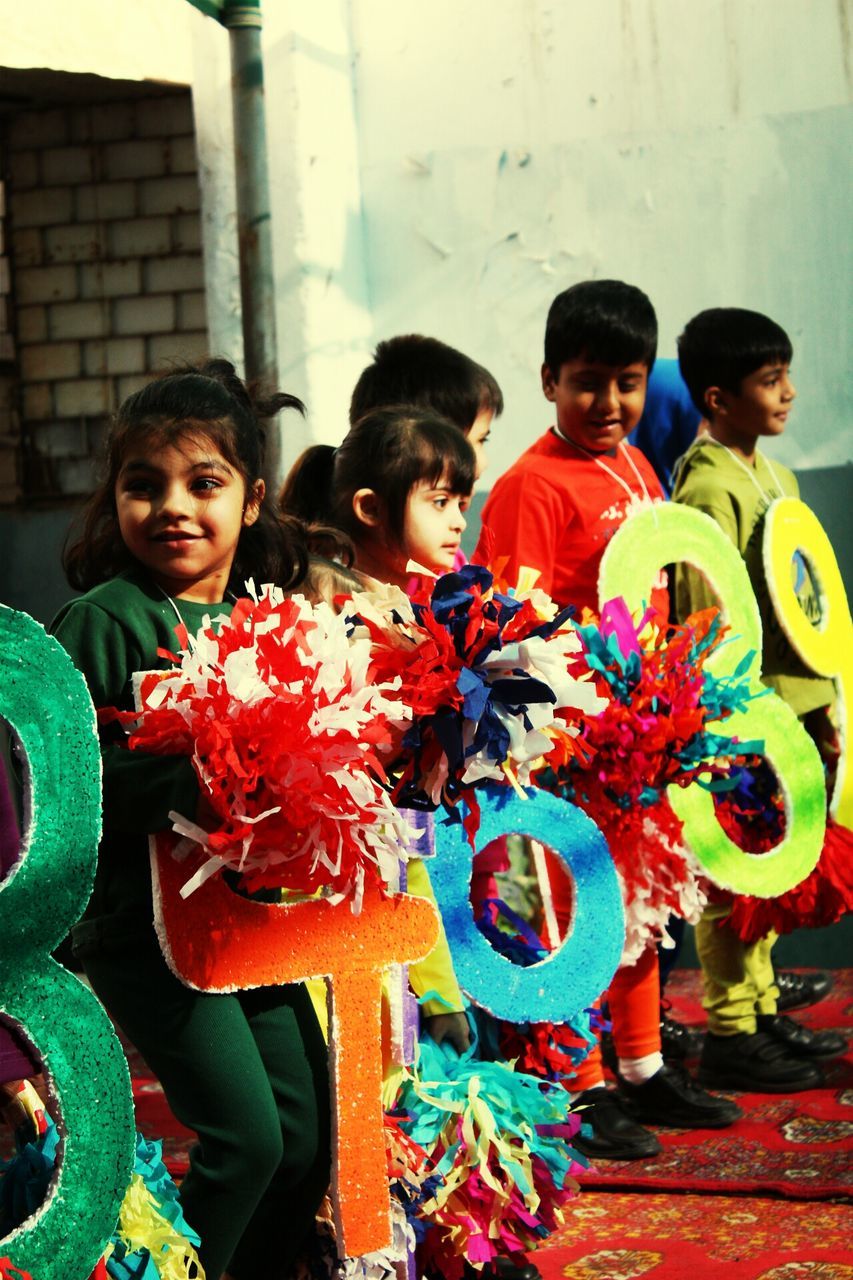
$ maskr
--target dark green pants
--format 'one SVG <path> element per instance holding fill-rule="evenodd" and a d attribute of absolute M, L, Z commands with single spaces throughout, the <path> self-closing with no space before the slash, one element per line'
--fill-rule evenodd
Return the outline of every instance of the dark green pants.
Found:
<path fill-rule="evenodd" d="M 202 1239 L 199 1254 L 209 1280 L 217 1280 L 225 1269 L 241 1280 L 283 1280 L 313 1223 L 315 1212 L 328 1187 L 330 1166 L 329 1093 L 326 1046 L 307 992 L 300 984 L 221 995 L 193 992 L 172 975 L 162 958 L 152 931 L 151 942 L 127 952 L 101 951 L 84 955 L 86 971 L 94 990 L 158 1077 L 175 1116 L 199 1135 L 180 1194 L 186 1218 Z"/>

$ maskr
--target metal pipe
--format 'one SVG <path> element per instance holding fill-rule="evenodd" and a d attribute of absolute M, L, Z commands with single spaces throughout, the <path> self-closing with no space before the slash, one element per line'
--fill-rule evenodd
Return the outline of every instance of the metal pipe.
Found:
<path fill-rule="evenodd" d="M 261 31 L 262 20 L 259 0 L 225 0 L 221 19 L 229 31 L 231 61 L 240 280 L 246 381 L 257 383 L 267 392 L 278 388 L 278 374 L 270 202 L 268 170 Z M 271 423 L 267 436 L 265 475 L 269 487 L 275 488 L 282 478 L 282 451 L 276 427 Z"/>

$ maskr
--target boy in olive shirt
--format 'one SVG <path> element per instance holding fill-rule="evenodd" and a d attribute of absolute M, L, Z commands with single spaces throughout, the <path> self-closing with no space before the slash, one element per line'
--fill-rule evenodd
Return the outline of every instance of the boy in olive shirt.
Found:
<path fill-rule="evenodd" d="M 767 316 L 737 308 L 719 308 L 702 312 L 687 324 L 678 344 L 681 371 L 698 410 L 706 416 L 710 429 L 696 440 L 681 461 L 672 499 L 707 513 L 723 528 L 742 554 L 759 606 L 763 631 L 762 679 L 797 713 L 823 753 L 830 752 L 834 734 L 828 711 L 834 696 L 833 682 L 813 675 L 795 653 L 781 627 L 770 600 L 762 562 L 763 520 L 772 501 L 782 496 L 799 497 L 797 482 L 790 470 L 768 459 L 758 447 L 758 440 L 782 435 L 796 394 L 790 379 L 791 343 L 786 333 Z M 696 945 L 703 971 L 708 1030 L 700 1066 L 700 1080 L 715 1087 L 748 1089 L 760 1092 L 791 1092 L 816 1087 L 822 1080 L 814 1060 L 842 1051 L 846 1042 L 834 1031 L 813 1032 L 778 1013 L 778 994 L 770 955 L 775 933 L 749 946 L 721 924 L 731 911 L 730 898 L 718 892 L 696 927 Z M 683 563 L 676 570 L 676 605 L 679 618 L 718 602 L 702 574 Z M 807 616 L 817 620 L 820 610 L 804 563 L 797 561 L 798 595 Z"/>

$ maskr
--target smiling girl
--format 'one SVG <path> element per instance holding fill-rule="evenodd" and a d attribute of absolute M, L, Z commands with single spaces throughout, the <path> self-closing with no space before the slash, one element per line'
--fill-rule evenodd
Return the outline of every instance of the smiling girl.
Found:
<path fill-rule="evenodd" d="M 329 1101 L 325 1043 L 306 990 L 299 984 L 223 994 L 199 993 L 183 985 L 166 966 L 154 930 L 148 835 L 171 827 L 170 809 L 203 819 L 204 803 L 189 759 L 126 751 L 107 730 L 103 738 L 104 827 L 93 895 L 72 940 L 93 988 L 159 1079 L 173 1113 L 199 1137 L 180 1193 L 187 1221 L 201 1237 L 199 1255 L 208 1280 L 286 1277 L 328 1184 L 330 1157 Z M 87 505 L 81 536 L 65 553 L 65 566 L 71 586 L 86 593 L 63 608 L 52 629 L 85 676 L 96 707 L 133 708 L 132 673 L 165 666 L 179 624 L 193 635 L 210 615 L 215 621 L 228 615 L 247 577 L 288 587 L 301 582 L 309 559 L 298 528 L 267 509 L 261 470 L 263 438 L 258 420 L 301 403 L 282 393 L 256 405 L 226 360 L 157 378 L 122 404 L 107 444 L 105 475 Z"/>

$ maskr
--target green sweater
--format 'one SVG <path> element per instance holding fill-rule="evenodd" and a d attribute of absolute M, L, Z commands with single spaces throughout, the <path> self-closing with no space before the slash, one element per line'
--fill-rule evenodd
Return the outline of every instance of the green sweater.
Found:
<path fill-rule="evenodd" d="M 710 515 L 722 528 L 742 555 L 759 607 L 763 633 L 762 678 L 800 717 L 816 708 L 832 704 L 834 697 L 833 681 L 813 675 L 792 648 L 777 617 L 770 598 L 764 570 L 762 548 L 765 515 L 772 500 L 782 496 L 799 497 L 798 483 L 792 472 L 776 461 L 771 467 L 764 455 L 756 450 L 754 482 L 746 468 L 724 448 L 706 436 L 698 438 L 683 457 L 678 470 L 673 499 Z M 719 603 L 701 573 L 684 563 L 676 565 L 676 607 L 679 619 L 692 612 Z M 812 622 L 820 618 L 819 604 L 810 579 L 800 559 L 791 563 L 800 604 Z"/>
<path fill-rule="evenodd" d="M 103 831 L 94 890 L 83 920 L 74 930 L 75 949 L 81 953 L 104 946 L 119 946 L 152 930 L 153 912 L 148 843 L 148 833 L 170 829 L 169 811 L 174 809 L 190 819 L 195 816 L 198 788 L 189 758 L 171 758 L 130 751 L 119 743 L 124 733 L 115 725 L 102 727 L 103 797 Z M 172 604 L 141 570 L 129 570 L 63 606 L 50 627 L 84 676 L 97 709 L 113 706 L 128 710 L 133 707 L 132 677 L 134 672 L 168 667 L 168 660 L 157 655 L 158 647 L 174 653 L 178 647 L 175 631 L 179 622 Z M 231 602 L 211 605 L 182 600 L 175 604 L 190 634 L 198 630 L 207 615 L 214 618 L 231 614 Z"/>

